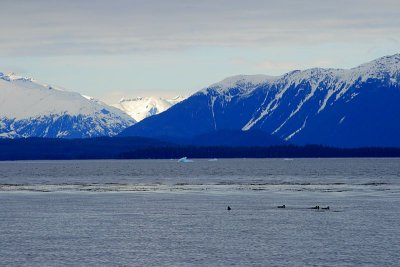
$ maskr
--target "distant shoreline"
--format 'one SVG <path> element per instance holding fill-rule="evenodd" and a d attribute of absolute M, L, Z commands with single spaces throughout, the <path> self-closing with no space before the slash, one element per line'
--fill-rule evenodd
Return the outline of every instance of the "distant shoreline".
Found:
<path fill-rule="evenodd" d="M 263 147 L 257 147 L 209 146 L 202 146 L 180 145 L 165 142 L 154 139 L 138 137 L 120 138 L 106 138 L 76 139 L 56 139 L 38 138 L 16 139 L 0 139 L 0 161 L 19 160 L 68 160 L 91 159 L 177 159 L 182 157 L 195 158 L 387 158 L 400 157 L 400 148 L 380 147 L 344 148 L 338 148 L 319 145 L 307 145 L 303 146 L 291 145 L 287 145 Z"/>

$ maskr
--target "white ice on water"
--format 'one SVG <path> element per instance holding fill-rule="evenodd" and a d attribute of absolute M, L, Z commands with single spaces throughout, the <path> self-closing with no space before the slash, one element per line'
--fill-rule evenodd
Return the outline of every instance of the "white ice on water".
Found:
<path fill-rule="evenodd" d="M 179 159 L 178 162 L 181 163 L 188 163 L 193 162 L 193 160 L 189 160 L 187 157 L 183 157 Z"/>

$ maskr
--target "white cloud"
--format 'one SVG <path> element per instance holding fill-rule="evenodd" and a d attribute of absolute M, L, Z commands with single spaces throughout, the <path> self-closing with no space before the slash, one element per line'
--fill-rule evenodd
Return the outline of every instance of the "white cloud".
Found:
<path fill-rule="evenodd" d="M 68 1 L 48 0 L 29 1 L 25 0 L 11 1 L 4 0 L 0 9 L 0 23 L 3 27 L 0 37 L 0 55 L 37 55 L 104 54 L 164 51 L 205 46 L 251 47 L 289 45 L 295 46 L 307 44 L 354 41 L 363 42 L 400 36 L 400 17 L 398 13 L 400 2 L 396 0 L 342 0 L 332 1 L 310 0 L 291 0 L 273 1 L 251 0 L 247 1 L 237 0 L 148 0 L 82 1 L 72 0 Z"/>

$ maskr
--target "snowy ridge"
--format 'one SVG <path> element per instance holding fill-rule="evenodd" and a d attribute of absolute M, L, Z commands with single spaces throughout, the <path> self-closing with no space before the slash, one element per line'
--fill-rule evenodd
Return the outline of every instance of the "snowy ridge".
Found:
<path fill-rule="evenodd" d="M 230 89 L 239 87 L 243 89 L 251 89 L 262 84 L 271 82 L 275 81 L 281 77 L 279 76 L 272 76 L 264 75 L 258 74 L 260 75 L 238 75 L 230 77 L 229 77 L 202 90 L 201 92 L 207 93 L 210 89 L 218 91 L 220 93 L 224 93 Z"/>
<path fill-rule="evenodd" d="M 174 105 L 180 102 L 186 98 L 182 96 L 178 96 L 172 99 L 165 99 L 160 97 L 156 97 L 152 96 L 153 97 L 140 97 L 129 99 L 122 98 L 118 104 L 113 104 L 112 106 L 121 110 L 131 116 L 134 120 L 138 122 L 146 118 L 160 113 L 165 111 Z"/>
<path fill-rule="evenodd" d="M 263 75 L 242 75 L 230 77 L 203 90 L 199 93 L 218 95 L 221 100 L 230 102 L 233 96 L 243 97 L 260 88 L 278 88 L 274 97 L 264 102 L 258 113 L 250 119 L 242 128 L 242 130 L 249 130 L 259 123 L 263 121 L 277 109 L 281 105 L 285 104 L 282 99 L 293 88 L 298 88 L 301 90 L 306 90 L 307 94 L 299 100 L 298 104 L 292 109 L 288 117 L 284 120 L 273 131 L 274 134 L 278 133 L 303 107 L 308 102 L 314 100 L 314 96 L 317 92 L 325 96 L 319 102 L 319 107 L 315 112 L 320 113 L 328 106 L 345 96 L 349 89 L 354 87 L 358 84 L 367 82 L 369 80 L 379 80 L 392 85 L 398 85 L 400 80 L 400 54 L 395 55 L 383 57 L 348 70 L 342 69 L 330 69 L 314 68 L 301 71 L 296 70 L 281 76 L 276 77 Z M 299 130 L 281 137 L 288 140 L 304 128 L 300 126 Z M 348 102 L 358 96 L 358 93 L 353 92 L 348 98 Z"/>
<path fill-rule="evenodd" d="M 136 122 L 121 111 L 92 98 L 73 92 L 67 91 L 63 89 L 40 83 L 33 79 L 21 77 L 14 74 L 5 75 L 1 72 L 0 77 L 0 136 L 5 137 L 30 137 L 34 136 L 43 137 L 79 137 L 110 136 L 115 135 L 125 128 Z"/>

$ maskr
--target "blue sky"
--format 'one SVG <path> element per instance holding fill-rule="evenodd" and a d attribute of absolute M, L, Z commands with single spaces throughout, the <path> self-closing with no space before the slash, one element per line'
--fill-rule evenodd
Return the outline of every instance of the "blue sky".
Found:
<path fill-rule="evenodd" d="M 291 70 L 318 67 L 350 68 L 381 56 L 400 53 L 400 0 L 338 0 L 334 1 L 312 0 L 283 0 L 279 1 L 241 0 L 155 0 L 75 1 L 39 0 L 33 1 L 1 0 L 0 21 L 2 28 L 0 39 L 0 71 L 5 72 L 11 71 L 104 100 L 109 103 L 115 102 L 122 97 L 157 95 L 171 97 L 180 94 L 189 94 L 231 75 L 242 74 L 262 74 L 279 75 Z"/>

